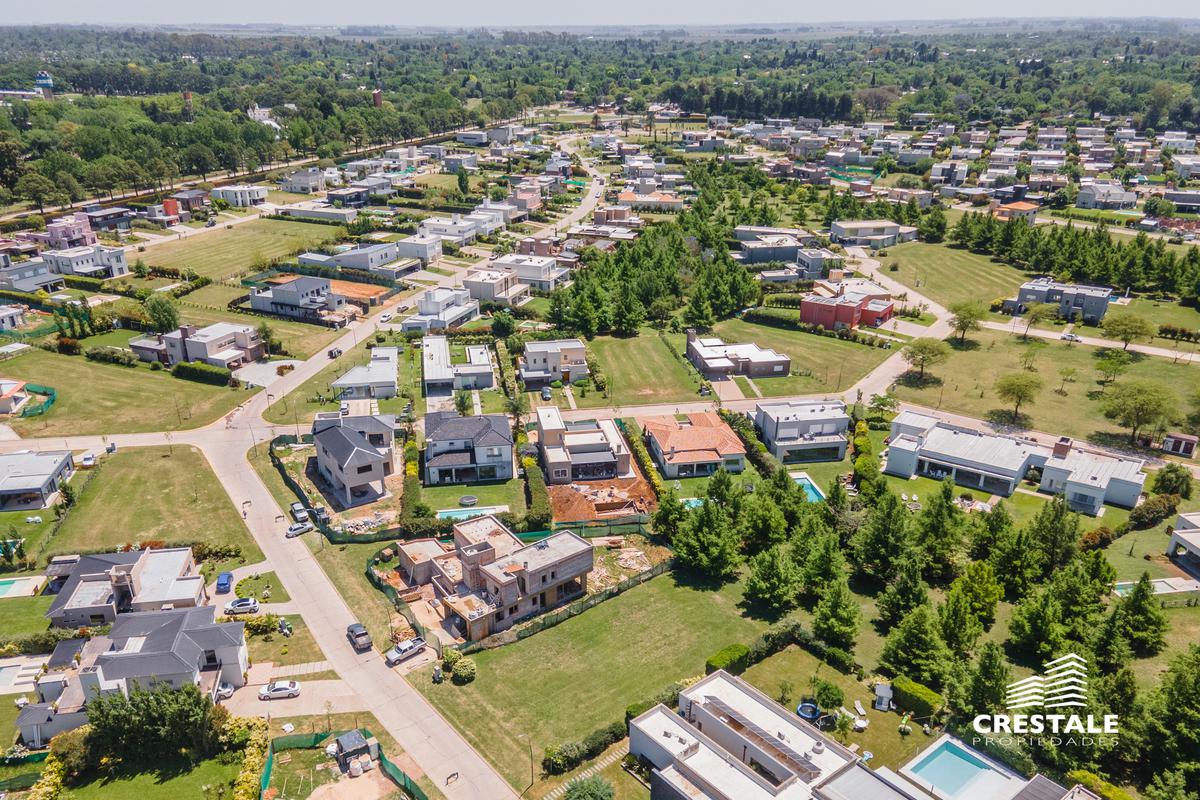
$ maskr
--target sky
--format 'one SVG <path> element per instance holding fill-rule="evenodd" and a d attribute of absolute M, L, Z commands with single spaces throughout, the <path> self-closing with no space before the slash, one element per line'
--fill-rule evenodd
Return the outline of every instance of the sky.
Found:
<path fill-rule="evenodd" d="M 323 0 L 203 0 L 189 3 L 140 0 L 58 0 L 46 6 L 37 3 L 4 0 L 3 24 L 81 24 L 280 23 L 300 25 L 378 24 L 411 26 L 596 25 L 608 24 L 669 26 L 848 21 L 893 20 L 900 15 L 909 20 L 951 19 L 994 16 L 1000 8 L 1006 18 L 1045 17 L 1126 17 L 1149 12 L 1158 17 L 1197 17 L 1200 13 L 1194 0 L 1157 0 L 1150 8 L 1119 0 L 1008 0 L 999 6 L 981 2 L 964 4 L 961 0 L 914 0 L 900 5 L 890 0 L 861 0 L 853 4 L 787 0 L 757 0 L 746 4 L 722 0 L 647 3 L 642 0 L 607 0 L 598 3 L 573 0 L 458 0 L 444 3 L 407 0 L 360 0 L 343 6 Z"/>

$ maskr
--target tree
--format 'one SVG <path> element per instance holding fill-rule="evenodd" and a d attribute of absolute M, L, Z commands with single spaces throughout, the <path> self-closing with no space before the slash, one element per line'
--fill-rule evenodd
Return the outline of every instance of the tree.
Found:
<path fill-rule="evenodd" d="M 830 529 L 826 527 L 811 537 L 809 550 L 803 562 L 802 573 L 805 593 L 818 598 L 836 581 L 845 577 L 845 562 L 837 535 Z"/>
<path fill-rule="evenodd" d="M 1037 303 L 1029 306 L 1025 313 L 1025 318 L 1026 324 L 1022 336 L 1023 339 L 1028 340 L 1030 330 L 1033 326 L 1054 318 L 1058 315 L 1057 307 L 1048 303 Z"/>
<path fill-rule="evenodd" d="M 949 306 L 952 315 L 950 322 L 951 329 L 958 334 L 960 342 L 965 341 L 967 333 L 974 332 L 980 330 L 982 320 L 986 318 L 988 312 L 986 307 L 982 302 L 974 301 L 965 301 Z"/>
<path fill-rule="evenodd" d="M 845 695 L 843 690 L 835 684 L 821 679 L 815 679 L 813 686 L 812 697 L 818 708 L 830 711 L 840 708 L 845 703 Z"/>
<path fill-rule="evenodd" d="M 918 551 L 914 548 L 902 558 L 897 567 L 895 577 L 877 599 L 877 605 L 881 619 L 887 628 L 891 628 L 907 615 L 912 609 L 928 602 L 928 587 L 923 576 L 924 564 Z"/>
<path fill-rule="evenodd" d="M 214 705 L 196 686 L 189 684 L 179 688 L 136 689 L 127 697 L 120 692 L 97 695 L 88 701 L 88 719 L 93 731 L 88 740 L 101 746 L 104 754 L 123 759 L 144 759 L 147 753 L 174 754 L 188 748 L 204 755 L 215 750 Z"/>
<path fill-rule="evenodd" d="M 1158 494 L 1164 494 L 1177 495 L 1185 499 L 1190 499 L 1193 491 L 1193 483 L 1190 470 L 1181 464 L 1172 462 L 1167 464 L 1155 474 L 1153 485 L 1153 491 Z"/>
<path fill-rule="evenodd" d="M 733 575 L 741 561 L 739 539 L 728 510 L 712 500 L 706 499 L 681 528 L 673 541 L 677 557 L 681 563 L 712 579 L 725 580 Z"/>
<path fill-rule="evenodd" d="M 1077 368 L 1069 366 L 1064 366 L 1059 368 L 1058 373 L 1061 380 L 1060 386 L 1056 391 L 1059 395 L 1066 396 L 1066 391 L 1065 387 L 1068 382 L 1073 382 L 1077 374 Z"/>
<path fill-rule="evenodd" d="M 576 778 L 568 783 L 563 796 L 564 800 L 613 800 L 615 795 L 613 786 L 605 779 L 598 774 L 583 778 Z"/>
<path fill-rule="evenodd" d="M 1155 381 L 1140 379 L 1116 385 L 1106 393 L 1100 408 L 1105 416 L 1130 429 L 1130 443 L 1135 444 L 1141 429 L 1169 422 L 1176 415 L 1176 402 L 1174 394 L 1169 388 Z"/>
<path fill-rule="evenodd" d="M 985 561 L 976 561 L 970 563 L 959 578 L 951 586 L 950 592 L 961 591 L 972 614 L 986 627 L 994 620 L 996 607 L 1003 595 L 1003 589 L 991 564 Z"/>
<path fill-rule="evenodd" d="M 260 339 L 263 343 L 268 353 L 273 353 L 278 352 L 280 348 L 280 341 L 275 337 L 274 332 L 267 320 L 263 318 L 258 325 L 257 330 Z"/>
<path fill-rule="evenodd" d="M 968 718 L 997 711 L 1003 707 L 1006 688 L 1010 680 L 1010 672 L 1002 647 L 994 642 L 986 642 L 980 647 L 978 659 L 966 685 L 962 701 L 964 717 Z"/>
<path fill-rule="evenodd" d="M 689 512 L 686 506 L 679 500 L 676 490 L 669 486 L 659 500 L 659 505 L 652 518 L 652 527 L 657 534 L 666 537 L 668 541 L 673 541 L 676 535 L 687 520 Z"/>
<path fill-rule="evenodd" d="M 466 171 L 460 168 L 456 173 L 456 182 L 459 193 L 464 197 L 470 196 L 470 186 L 469 177 Z"/>
<path fill-rule="evenodd" d="M 889 633 L 880 657 L 880 664 L 895 674 L 905 676 L 936 690 L 941 687 L 949 673 L 951 654 L 941 637 L 935 613 L 927 604 L 915 608 Z"/>
<path fill-rule="evenodd" d="M 16 182 L 15 191 L 17 195 L 33 202 L 38 206 L 39 211 L 43 211 L 46 201 L 59 192 L 54 182 L 44 176 L 40 172 L 30 171 L 21 176 Z"/>
<path fill-rule="evenodd" d="M 939 243 L 945 239 L 947 224 L 945 215 L 941 208 L 935 206 L 924 215 L 917 226 L 918 234 L 923 241 L 931 243 Z"/>
<path fill-rule="evenodd" d="M 1139 339 L 1149 339 L 1153 334 L 1155 329 L 1148 320 L 1129 312 L 1114 311 L 1106 316 L 1102 323 L 1103 330 L 1109 336 L 1123 342 L 1123 350 L 1127 350 L 1130 343 Z"/>
<path fill-rule="evenodd" d="M 883 582 L 889 582 L 896 573 L 898 559 L 905 551 L 909 536 L 910 515 L 898 496 L 888 490 L 877 496 L 865 523 L 861 526 L 851 542 L 852 557 L 859 570 Z"/>
<path fill-rule="evenodd" d="M 1045 587 L 1018 605 L 1011 620 L 1009 642 L 1015 649 L 1041 661 L 1046 661 L 1062 653 L 1067 641 L 1061 606 L 1053 593 Z"/>
<path fill-rule="evenodd" d="M 920 550 L 928 573 L 932 579 L 943 579 L 953 573 L 965 530 L 965 515 L 954 500 L 954 479 L 946 478 L 940 484 L 938 490 L 929 497 L 916 519 L 913 531 L 915 544 Z"/>
<path fill-rule="evenodd" d="M 1154 596 L 1154 589 L 1148 572 L 1143 572 L 1142 576 L 1129 593 L 1119 603 L 1122 614 L 1123 631 L 1134 653 L 1142 657 L 1150 656 L 1159 653 L 1165 645 L 1165 634 L 1169 624 L 1165 613 Z"/>
<path fill-rule="evenodd" d="M 692 295 L 684 312 L 684 320 L 690 326 L 702 330 L 709 330 L 715 323 L 716 319 L 711 305 L 704 292 L 697 290 Z"/>
<path fill-rule="evenodd" d="M 516 332 L 516 321 L 510 312 L 504 311 L 497 311 L 492 315 L 491 328 L 492 335 L 499 339 L 507 338 Z"/>
<path fill-rule="evenodd" d="M 1019 410 L 1021 405 L 1033 402 L 1043 387 L 1042 379 L 1038 374 L 1027 372 L 1004 374 L 995 380 L 994 389 L 999 398 L 1012 404 L 1013 408 L 1012 415 L 1014 423 L 1020 419 Z"/>
<path fill-rule="evenodd" d="M 945 599 L 938 609 L 939 622 L 942 639 L 954 654 L 964 656 L 970 651 L 983 631 L 983 625 L 972 609 L 970 601 L 959 583 L 952 586 Z"/>
<path fill-rule="evenodd" d="M 751 553 L 763 551 L 786 540 L 788 525 L 783 512 L 775 501 L 769 494 L 761 492 L 750 497 L 743 505 L 739 518 L 739 525 L 745 547 Z"/>
<path fill-rule="evenodd" d="M 778 544 L 757 554 L 750 559 L 749 574 L 746 579 L 745 592 L 746 596 L 753 601 L 775 610 L 782 610 L 794 606 L 802 588 L 802 577 L 799 568 L 783 546 Z"/>
<path fill-rule="evenodd" d="M 1102 383 L 1107 384 L 1113 382 L 1125 372 L 1132 359 L 1128 352 L 1112 350 L 1105 353 L 1096 363 L 1096 367 L 1101 376 Z"/>
<path fill-rule="evenodd" d="M 1196 796 L 1188 789 L 1186 773 L 1181 769 L 1177 769 L 1166 772 L 1161 772 L 1155 775 L 1150 783 L 1142 793 L 1146 800 L 1191 800 Z"/>
<path fill-rule="evenodd" d="M 873 394 L 868 403 L 868 410 L 872 418 L 878 419 L 883 417 L 887 414 L 892 413 L 899 407 L 899 401 L 894 395 L 888 394 Z"/>
<path fill-rule="evenodd" d="M 179 328 L 180 320 L 178 309 L 173 300 L 167 295 L 163 293 L 153 293 L 143 304 L 145 312 L 150 322 L 152 329 L 158 332 L 167 332 Z"/>
<path fill-rule="evenodd" d="M 1102 673 L 1113 673 L 1125 666 L 1134 657 L 1125 630 L 1125 623 L 1121 605 L 1117 603 L 1096 633 L 1092 646 L 1093 661 Z"/>
<path fill-rule="evenodd" d="M 946 344 L 940 340 L 927 337 L 919 337 L 911 341 L 902 349 L 901 354 L 903 358 L 910 366 L 918 369 L 920 379 L 924 377 L 926 369 L 941 364 L 949 358 L 950 352 Z"/>
<path fill-rule="evenodd" d="M 813 630 L 816 635 L 829 645 L 851 651 L 856 639 L 861 612 L 850 591 L 846 577 L 843 575 L 826 585 L 814 612 L 813 623 Z"/>
<path fill-rule="evenodd" d="M 1063 495 L 1057 495 L 1048 502 L 1042 505 L 1034 519 L 1027 526 L 1039 563 L 1042 576 L 1048 576 L 1071 561 L 1077 555 L 1080 536 L 1080 524 L 1079 515 L 1071 511 Z"/>
<path fill-rule="evenodd" d="M 454 404 L 456 412 L 461 416 L 465 417 L 471 415 L 474 406 L 472 396 L 470 391 L 463 389 L 454 392 Z"/>

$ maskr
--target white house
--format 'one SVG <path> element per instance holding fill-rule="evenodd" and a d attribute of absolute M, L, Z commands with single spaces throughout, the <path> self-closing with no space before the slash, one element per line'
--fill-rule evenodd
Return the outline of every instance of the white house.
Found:
<path fill-rule="evenodd" d="M 199 361 L 215 366 L 233 369 L 245 363 L 256 361 L 266 355 L 266 348 L 257 328 L 249 325 L 221 322 L 198 329 L 195 325 L 182 325 L 178 329 L 162 334 L 154 334 L 129 340 L 129 348 L 144 361 L 173 365 L 177 363 Z"/>
<path fill-rule="evenodd" d="M 531 341 L 526 343 L 524 354 L 519 360 L 519 372 L 520 380 L 530 387 L 559 380 L 567 384 L 587 377 L 590 373 L 586 360 L 585 344 L 580 339 L 565 339 L 567 340 Z"/>
<path fill-rule="evenodd" d="M 260 205 L 266 201 L 268 191 L 266 187 L 240 184 L 217 187 L 211 190 L 210 197 L 214 200 L 222 200 L 235 207 L 246 207 Z"/>
<path fill-rule="evenodd" d="M 508 270 L 515 274 L 520 283 L 538 291 L 548 292 L 569 283 L 570 269 L 560 266 L 555 258 L 548 256 L 509 254 L 496 259 L 491 263 L 494 268 Z"/>
<path fill-rule="evenodd" d="M 439 390 L 474 389 L 487 388 L 493 386 L 493 366 L 489 348 L 483 344 L 472 344 L 465 347 L 466 360 L 457 364 L 452 361 L 449 344 L 446 336 L 425 336 L 422 340 L 423 385 L 427 395 Z"/>
<path fill-rule="evenodd" d="M 41 255 L 53 273 L 103 279 L 113 278 L 129 274 L 124 248 L 120 247 L 111 247 L 99 244 L 58 250 L 47 250 Z"/>
<path fill-rule="evenodd" d="M 419 295 L 416 302 L 417 312 L 404 320 L 402 324 L 402 330 L 431 332 L 458 327 L 479 316 L 479 302 L 471 297 L 468 289 L 460 287 L 456 288 L 434 287 Z"/>
<path fill-rule="evenodd" d="M 419 234 L 410 236 L 393 243 L 396 249 L 397 255 L 401 257 L 418 259 L 424 265 L 438 262 L 442 254 L 442 240 L 440 236 L 434 235 Z"/>
<path fill-rule="evenodd" d="M 383 399 L 395 397 L 397 393 L 397 380 L 399 356 L 398 347 L 376 347 L 371 349 L 369 361 L 363 365 L 356 365 L 330 384 L 341 399 Z"/>
<path fill-rule="evenodd" d="M 847 433 L 850 423 L 845 404 L 837 400 L 796 400 L 792 401 L 769 401 L 757 404 L 753 420 L 769 451 L 783 463 L 822 461 L 836 461 L 844 457 L 847 445 Z"/>

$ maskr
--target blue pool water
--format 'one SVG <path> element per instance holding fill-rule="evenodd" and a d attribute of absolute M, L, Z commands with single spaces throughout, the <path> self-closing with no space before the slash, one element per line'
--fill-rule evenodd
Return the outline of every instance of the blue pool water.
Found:
<path fill-rule="evenodd" d="M 12 665 L 14 666 L 0 667 L 0 686 L 5 687 L 11 683 L 20 670 L 20 665 Z"/>
<path fill-rule="evenodd" d="M 938 790 L 951 797 L 955 797 L 972 781 L 981 774 L 993 771 L 988 765 L 950 741 L 944 741 L 918 764 L 910 768 L 912 773 Z"/>
<path fill-rule="evenodd" d="M 471 508 L 452 509 L 440 510 L 436 512 L 436 517 L 440 519 L 449 519 L 460 521 L 484 515 L 496 513 L 500 510 L 500 507 L 475 507 Z"/>
<path fill-rule="evenodd" d="M 12 589 L 15 586 L 19 583 L 23 582 L 23 579 L 0 579 L 0 597 L 6 596 Z"/>
<path fill-rule="evenodd" d="M 696 497 L 690 497 L 688 498 L 682 498 L 681 501 L 684 506 L 689 509 L 696 508 L 704 504 L 704 498 Z"/>
<path fill-rule="evenodd" d="M 809 502 L 820 502 L 825 500 L 825 496 L 821 489 L 806 474 L 793 475 L 794 482 L 801 486 Z"/>

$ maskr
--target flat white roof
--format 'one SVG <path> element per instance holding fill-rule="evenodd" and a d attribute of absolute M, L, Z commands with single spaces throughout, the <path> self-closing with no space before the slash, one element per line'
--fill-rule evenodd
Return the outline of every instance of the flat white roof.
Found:
<path fill-rule="evenodd" d="M 844 403 L 838 400 L 795 400 L 761 403 L 756 406 L 757 411 L 774 419 L 778 422 L 789 421 L 804 421 L 837 420 L 847 416 Z"/>
<path fill-rule="evenodd" d="M 1002 470 L 1010 473 L 1021 472 L 1026 466 L 1031 456 L 1044 456 L 1048 453 L 1045 448 L 1009 437 L 992 435 L 939 424 L 927 431 L 921 450 L 922 456 L 938 458 L 959 463 L 978 464 L 989 470 Z"/>
<path fill-rule="evenodd" d="M 1048 469 L 1061 469 L 1069 472 L 1068 480 L 1101 488 L 1107 487 L 1112 480 L 1122 480 L 1141 484 L 1147 476 L 1141 471 L 1144 461 L 1114 458 L 1103 455 L 1073 450 L 1064 457 L 1051 457 L 1044 467 Z"/>
<path fill-rule="evenodd" d="M 371 352 L 371 360 L 366 364 L 353 367 L 330 385 L 336 388 L 342 388 L 363 385 L 390 385 L 395 386 L 397 380 L 398 358 L 398 349 L 394 347 L 376 347 Z"/>

